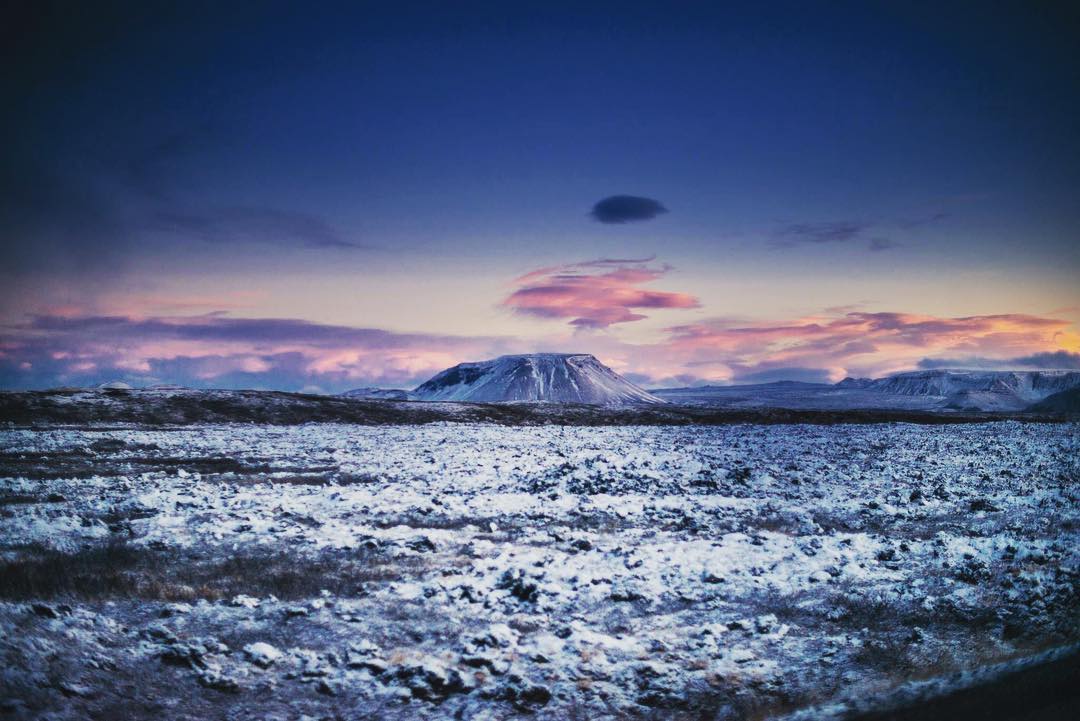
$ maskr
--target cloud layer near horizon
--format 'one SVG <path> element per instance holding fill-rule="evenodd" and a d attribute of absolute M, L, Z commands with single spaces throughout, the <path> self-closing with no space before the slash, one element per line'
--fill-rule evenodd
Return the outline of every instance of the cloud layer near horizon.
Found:
<path fill-rule="evenodd" d="M 705 369 L 722 368 L 730 370 L 732 381 L 775 380 L 783 376 L 808 380 L 836 380 L 847 375 L 874 376 L 897 371 L 942 364 L 930 359 L 955 359 L 959 357 L 992 359 L 998 366 L 1068 368 L 1077 362 L 1080 339 L 1066 320 L 1022 314 L 1003 314 L 957 317 L 940 317 L 894 312 L 850 312 L 771 323 L 765 322 L 742 323 L 724 318 L 670 328 L 668 346 L 690 366 Z"/>
<path fill-rule="evenodd" d="M 946 318 L 900 313 L 858 312 L 771 322 L 740 323 L 722 318 L 669 328 L 660 343 L 635 345 L 622 342 L 609 334 L 567 335 L 527 343 L 511 338 L 405 333 L 277 318 L 231 318 L 219 314 L 159 317 L 41 315 L 0 329 L 0 387 L 11 389 L 90 385 L 119 378 L 138 385 L 173 383 L 195 387 L 264 388 L 334 392 L 365 385 L 411 387 L 450 365 L 512 352 L 555 351 L 591 352 L 618 371 L 645 385 L 694 384 L 704 382 L 763 382 L 782 379 L 834 381 L 848 375 L 876 376 L 899 370 L 954 365 L 957 358 L 979 358 L 981 367 L 1070 368 L 1080 367 L 1080 339 L 1065 320 L 1017 314 Z"/>
<path fill-rule="evenodd" d="M 330 391 L 365 385 L 412 385 L 465 358 L 480 358 L 507 350 L 506 341 L 496 338 L 397 333 L 385 330 L 315 323 L 303 320 L 272 318 L 245 319 L 213 315 L 154 317 L 39 315 L 20 325 L 4 327 L 0 340 L 0 386 L 11 388 L 88 385 L 119 377 L 138 384 L 175 383 L 197 387 L 248 387 Z"/>
<path fill-rule="evenodd" d="M 637 309 L 687 309 L 701 306 L 697 298 L 685 293 L 648 290 L 638 287 L 662 277 L 670 270 L 669 266 L 651 267 L 652 258 L 639 259 L 601 259 L 538 269 L 520 277 L 515 282 L 518 287 L 501 305 L 522 314 L 551 319 L 570 319 L 570 324 L 579 328 L 605 328 L 612 325 L 640 320 L 646 318 Z"/>

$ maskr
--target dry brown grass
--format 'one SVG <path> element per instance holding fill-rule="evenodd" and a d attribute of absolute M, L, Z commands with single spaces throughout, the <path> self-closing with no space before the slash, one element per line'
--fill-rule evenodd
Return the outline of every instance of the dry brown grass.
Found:
<path fill-rule="evenodd" d="M 39 547 L 21 548 L 15 559 L 0 563 L 0 598 L 15 600 L 59 598 L 94 599 L 136 598 L 146 600 L 183 601 L 228 598 L 238 594 L 258 596 L 272 594 L 283 599 L 310 597 L 325 589 L 342 596 L 357 595 L 366 583 L 400 580 L 427 571 L 427 560 L 413 557 L 391 559 L 375 551 L 328 551 L 305 557 L 294 553 L 247 550 L 230 554 L 136 548 L 116 540 L 68 554 Z"/>

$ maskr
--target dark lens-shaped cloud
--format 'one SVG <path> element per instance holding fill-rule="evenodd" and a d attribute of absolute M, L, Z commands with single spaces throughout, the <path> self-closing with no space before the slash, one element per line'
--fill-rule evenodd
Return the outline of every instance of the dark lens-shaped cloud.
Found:
<path fill-rule="evenodd" d="M 590 214 L 596 221 L 607 224 L 618 224 L 650 220 L 668 211 L 664 205 L 658 201 L 650 198 L 626 195 L 615 195 L 603 199 L 595 204 Z"/>

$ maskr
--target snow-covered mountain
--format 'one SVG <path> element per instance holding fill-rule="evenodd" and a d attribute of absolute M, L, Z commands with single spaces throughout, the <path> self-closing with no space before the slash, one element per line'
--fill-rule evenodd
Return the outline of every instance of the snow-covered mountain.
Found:
<path fill-rule="evenodd" d="M 1031 371 L 1004 371 L 937 369 L 899 373 L 871 381 L 847 379 L 836 387 L 858 387 L 866 390 L 901 396 L 941 397 L 948 408 L 991 410 L 1018 410 L 1054 394 L 1080 385 L 1080 372 L 1059 370 Z"/>
<path fill-rule="evenodd" d="M 898 373 L 883 378 L 867 381 L 863 379 L 844 379 L 836 387 L 858 387 L 902 395 L 920 395 L 947 396 L 964 392 L 984 392 L 1015 395 L 1033 401 L 1080 384 L 1080 371 L 1000 371 L 936 369 Z"/>
<path fill-rule="evenodd" d="M 486 361 L 463 363 L 441 372 L 415 389 L 412 394 L 420 400 L 433 401 L 507 402 L 535 401 L 605 405 L 619 405 L 664 403 L 661 399 L 623 378 L 589 354 L 545 354 L 509 355 Z"/>
<path fill-rule="evenodd" d="M 716 386 L 657 390 L 651 391 L 669 402 L 716 407 L 772 407 L 806 409 L 863 409 L 998 411 L 1009 412 L 1020 411 L 1051 395 L 1080 386 L 1080 371 L 1001 371 L 936 369 L 899 373 L 878 379 L 848 378 L 834 385 L 778 383 L 747 386 Z"/>
<path fill-rule="evenodd" d="M 132 386 L 124 381 L 116 380 L 104 382 L 96 386 L 96 389 L 100 391 L 114 391 L 131 390 Z"/>
<path fill-rule="evenodd" d="M 1056 393 L 1028 407 L 1028 411 L 1043 413 L 1065 414 L 1074 416 L 1080 414 L 1080 385 L 1067 390 Z"/>

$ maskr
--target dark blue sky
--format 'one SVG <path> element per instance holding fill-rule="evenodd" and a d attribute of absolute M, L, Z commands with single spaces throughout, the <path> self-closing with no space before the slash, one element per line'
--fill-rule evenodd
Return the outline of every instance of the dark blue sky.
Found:
<path fill-rule="evenodd" d="M 1077 305 L 1075 282 L 1080 261 L 1079 12 L 1065 4 L 999 3 L 771 3 L 766 7 L 703 4 L 258 3 L 258 8 L 218 7 L 213 3 L 34 3 L 26 3 L 4 30 L 3 127 L 9 156 L 0 175 L 0 214 L 5 258 L 2 316 L 11 323 L 45 312 L 169 314 L 177 309 L 146 297 L 216 298 L 215 293 L 251 292 L 255 300 L 217 305 L 235 315 L 287 317 L 403 331 L 542 336 L 550 328 L 496 311 L 515 278 L 538 267 L 603 258 L 657 257 L 700 302 L 698 316 L 797 317 L 848 303 L 940 316 L 1022 312 L 1037 315 Z M 658 200 L 670 211 L 645 222 L 605 225 L 588 215 L 596 201 L 620 193 Z M 741 291 L 752 278 L 757 298 Z"/>

